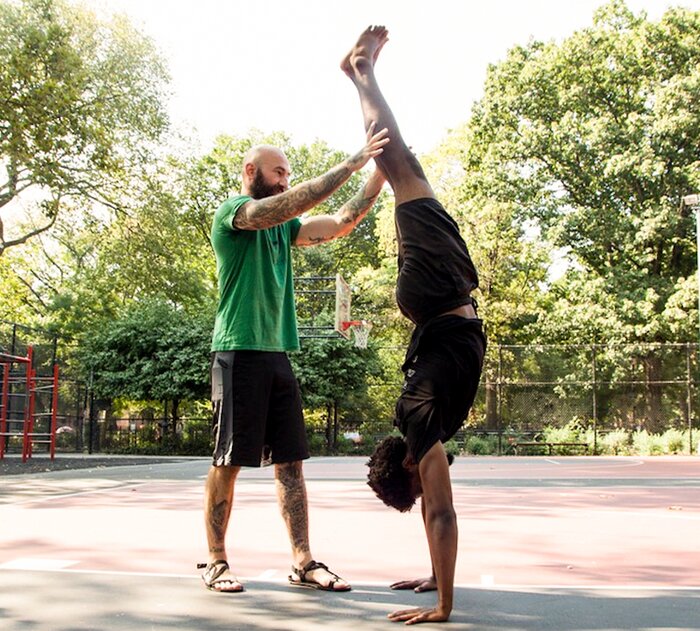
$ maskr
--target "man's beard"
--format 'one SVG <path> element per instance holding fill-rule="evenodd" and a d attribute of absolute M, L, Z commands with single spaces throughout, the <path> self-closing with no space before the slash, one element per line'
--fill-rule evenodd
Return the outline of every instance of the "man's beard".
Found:
<path fill-rule="evenodd" d="M 266 182 L 261 171 L 257 170 L 253 181 L 250 187 L 250 191 L 252 199 L 260 199 L 279 194 L 286 190 L 280 185 L 271 185 Z"/>

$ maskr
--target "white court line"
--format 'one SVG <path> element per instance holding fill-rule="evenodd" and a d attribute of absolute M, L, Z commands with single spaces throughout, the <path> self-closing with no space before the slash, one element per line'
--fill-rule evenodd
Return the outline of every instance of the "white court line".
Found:
<path fill-rule="evenodd" d="M 700 592 L 700 585 L 694 586 L 679 586 L 660 584 L 645 585 L 623 584 L 601 584 L 587 585 L 553 584 L 499 584 L 495 586 L 489 586 L 478 583 L 455 583 L 455 588 L 486 590 L 490 589 L 503 590 L 550 590 L 595 591 L 639 591 L 643 592 L 660 591 L 667 591 Z M 10 568 L 0 567 L 0 572 L 5 571 L 32 571 L 52 573 L 132 577 L 195 579 L 201 580 L 201 576 L 194 574 L 184 574 L 128 571 L 48 568 L 32 570 L 21 570 Z M 390 590 L 388 582 L 356 579 L 352 584 L 357 586 L 376 587 L 384 587 L 392 593 L 400 593 L 395 590 Z M 242 581 L 257 582 L 266 582 L 284 584 L 288 583 L 286 577 L 268 579 L 264 581 L 251 577 L 241 577 Z"/>
<path fill-rule="evenodd" d="M 583 467 L 584 469 L 617 468 L 639 467 L 644 465 L 647 461 L 639 459 L 631 459 L 628 461 L 611 461 L 607 460 L 603 461 L 585 460 L 587 461 L 576 460 L 577 456 L 569 456 L 564 460 L 560 461 L 547 457 L 543 457 L 541 461 L 559 465 L 565 465 L 570 468 Z M 603 458 L 599 456 L 590 456 L 586 458 Z M 594 466 L 588 466 L 589 464 Z"/>
<path fill-rule="evenodd" d="M 0 569 L 39 571 L 45 571 L 60 570 L 79 563 L 77 560 L 51 559 L 37 558 L 18 558 L 0 565 Z"/>
<path fill-rule="evenodd" d="M 15 502 L 9 502 L 4 504 L 0 504 L 0 506 L 18 506 L 35 503 L 48 502 L 59 499 L 63 499 L 85 495 L 108 492 L 109 491 L 122 490 L 132 488 L 136 488 L 150 483 L 148 482 L 141 482 L 139 483 L 134 483 L 121 485 L 112 487 L 108 487 L 97 489 L 92 489 L 57 495 L 51 495 L 39 497 L 34 497 Z"/>
<path fill-rule="evenodd" d="M 562 513 L 579 513 L 601 515 L 620 515 L 626 517 L 641 517 L 648 518 L 700 521 L 700 514 L 693 509 L 686 511 L 659 506 L 650 508 L 646 511 L 637 509 L 626 510 L 622 509 L 608 509 L 600 506 L 559 508 L 555 507 L 537 507 L 532 505 L 496 504 L 489 504 L 485 502 L 480 505 L 481 509 L 485 507 L 507 511 L 537 511 L 542 514 L 549 514 L 555 509 Z M 459 515 L 459 519 L 469 520 L 468 515 Z"/>

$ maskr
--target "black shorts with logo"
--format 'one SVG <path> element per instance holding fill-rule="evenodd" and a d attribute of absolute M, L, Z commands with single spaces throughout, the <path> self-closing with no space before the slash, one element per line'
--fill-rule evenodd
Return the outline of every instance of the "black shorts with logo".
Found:
<path fill-rule="evenodd" d="M 404 436 L 414 461 L 418 463 L 437 441 L 445 442 L 454 436 L 465 420 L 474 401 L 480 378 L 486 346 L 481 319 L 468 319 L 455 315 L 446 315 L 435 318 L 424 326 L 416 329 L 403 368 L 405 379 L 401 394 L 397 402 L 395 424 Z"/>
<path fill-rule="evenodd" d="M 262 464 L 300 461 L 309 457 L 299 386 L 285 352 L 244 351 L 214 352 L 212 367 L 212 399 L 213 415 L 212 430 L 214 437 L 213 466 L 232 465 L 258 467 Z"/>

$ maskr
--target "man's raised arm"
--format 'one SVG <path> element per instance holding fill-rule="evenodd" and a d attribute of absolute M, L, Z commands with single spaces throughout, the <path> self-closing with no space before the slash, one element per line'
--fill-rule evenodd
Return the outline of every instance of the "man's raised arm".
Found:
<path fill-rule="evenodd" d="M 377 200 L 385 180 L 384 176 L 379 169 L 375 169 L 370 175 L 364 186 L 333 215 L 317 215 L 302 219 L 302 225 L 295 242 L 296 246 L 308 246 L 317 245 L 347 235 L 357 226 Z"/>
<path fill-rule="evenodd" d="M 282 193 L 257 200 L 253 199 L 245 203 L 237 212 L 233 223 L 235 227 L 241 230 L 256 230 L 265 229 L 285 222 L 320 204 L 347 181 L 353 173 L 359 170 L 371 159 L 381 154 L 384 146 L 389 140 L 386 128 L 374 134 L 374 124 L 367 131 L 367 143 L 359 152 L 345 160 L 322 175 L 297 185 Z"/>

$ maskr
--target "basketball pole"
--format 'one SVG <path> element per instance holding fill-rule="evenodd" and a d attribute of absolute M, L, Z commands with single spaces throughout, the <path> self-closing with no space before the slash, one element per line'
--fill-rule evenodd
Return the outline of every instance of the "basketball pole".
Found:
<path fill-rule="evenodd" d="M 698 294 L 698 351 L 700 354 L 700 193 L 686 195 L 682 198 L 681 205 L 689 207 L 693 211 L 695 216 L 696 238 L 696 255 L 697 259 L 696 268 L 696 274 Z M 693 455 L 692 428 L 692 415 L 689 415 L 688 423 L 689 435 L 689 454 Z"/>

